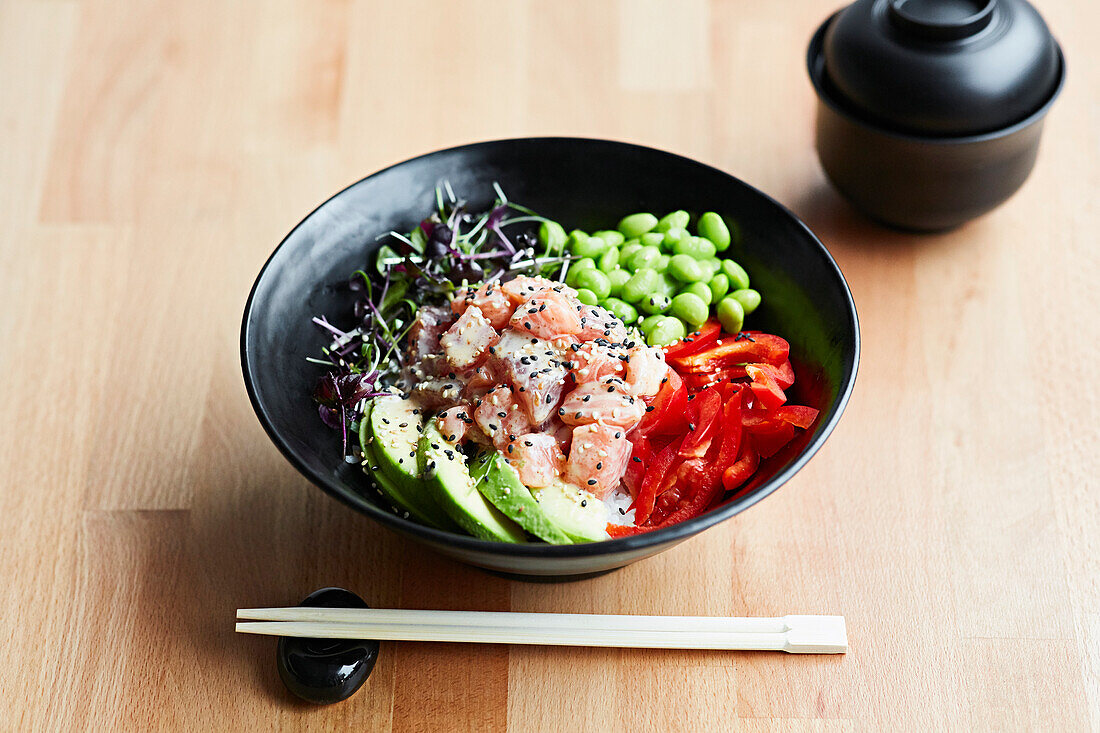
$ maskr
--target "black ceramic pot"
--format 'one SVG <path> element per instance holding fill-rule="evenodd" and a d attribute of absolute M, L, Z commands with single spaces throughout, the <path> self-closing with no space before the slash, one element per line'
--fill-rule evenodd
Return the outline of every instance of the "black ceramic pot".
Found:
<path fill-rule="evenodd" d="M 388 528 L 456 559 L 497 572 L 532 579 L 582 577 L 620 567 L 664 550 L 744 510 L 785 483 L 814 455 L 838 422 L 854 383 L 860 345 L 854 303 L 841 273 L 821 242 L 787 209 L 751 186 L 715 168 L 666 152 L 623 143 L 571 138 L 541 138 L 493 141 L 439 151 L 387 168 L 345 189 L 316 209 L 285 238 L 264 266 L 248 299 L 242 324 L 241 351 L 244 379 L 255 411 L 274 443 L 302 474 L 325 491 Z M 751 327 L 780 334 L 789 341 L 797 379 L 790 399 L 822 410 L 816 423 L 768 461 L 739 493 L 700 517 L 653 533 L 589 544 L 564 545 L 496 543 L 436 530 L 396 516 L 373 490 L 359 467 L 343 462 L 339 436 L 322 424 L 310 396 L 319 372 L 305 357 L 316 355 L 325 340 L 309 319 L 323 313 L 338 326 L 354 324 L 350 295 L 341 287 L 379 245 L 376 236 L 389 230 L 408 231 L 434 206 L 434 187 L 445 179 L 474 206 L 491 204 L 495 181 L 514 199 L 572 228 L 597 229 L 611 227 L 626 213 L 643 210 L 663 213 L 682 208 L 696 214 L 710 210 L 723 214 L 739 233 L 727 253 L 746 267 L 765 300 L 752 317 Z"/>
<path fill-rule="evenodd" d="M 809 73 L 818 97 L 816 147 L 824 170 L 839 191 L 867 216 L 891 226 L 920 232 L 951 229 L 1000 205 L 1021 186 L 1034 166 L 1045 116 L 1064 83 L 1065 67 L 1061 51 L 1035 10 L 1023 0 L 860 0 L 826 20 L 811 39 L 807 58 Z"/>

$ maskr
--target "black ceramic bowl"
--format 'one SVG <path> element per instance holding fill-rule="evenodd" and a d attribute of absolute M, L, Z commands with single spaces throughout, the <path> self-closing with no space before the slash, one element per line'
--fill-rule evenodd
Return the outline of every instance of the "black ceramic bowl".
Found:
<path fill-rule="evenodd" d="M 588 575 L 617 568 L 664 550 L 744 510 L 788 481 L 818 450 L 840 418 L 855 381 L 859 344 L 856 310 L 844 278 L 824 246 L 794 215 L 763 193 L 715 168 L 670 153 L 623 143 L 573 138 L 537 138 L 484 142 L 431 153 L 387 168 L 345 189 L 316 209 L 284 239 L 260 272 L 246 305 L 240 341 L 244 378 L 254 409 L 273 442 L 300 472 L 325 491 L 384 526 L 456 559 L 498 572 L 535 579 Z M 434 187 L 444 179 L 473 204 L 491 204 L 493 182 L 498 182 L 511 198 L 571 227 L 590 230 L 613 227 L 624 214 L 637 211 L 715 211 L 736 222 L 741 234 L 727 253 L 746 267 L 765 302 L 751 318 L 751 327 L 777 333 L 789 340 L 797 379 L 791 400 L 821 409 L 817 423 L 767 462 L 743 490 L 703 516 L 660 531 L 626 538 L 566 546 L 495 543 L 432 529 L 394 515 L 370 486 L 358 466 L 343 462 L 339 436 L 322 424 L 310 396 L 320 369 L 306 362 L 326 341 L 309 319 L 322 313 L 339 326 L 354 323 L 349 294 L 340 288 L 377 246 L 376 236 L 389 230 L 408 231 L 434 206 Z"/>
<path fill-rule="evenodd" d="M 821 24 L 810 43 L 807 56 L 808 71 L 818 97 L 815 143 L 822 167 L 837 189 L 858 209 L 871 218 L 892 227 L 916 231 L 940 231 L 954 228 L 999 206 L 1021 187 L 1035 164 L 1045 115 L 1060 92 L 1065 77 L 1064 60 L 1057 44 L 1053 45 L 1057 75 L 1054 87 L 1027 116 L 997 129 L 969 134 L 918 134 L 874 119 L 854 107 L 836 87 L 826 71 L 826 43 L 830 26 L 838 19 L 840 11 Z M 920 86 L 918 80 L 896 80 L 897 93 Z M 977 67 L 971 73 L 978 77 L 983 71 Z"/>

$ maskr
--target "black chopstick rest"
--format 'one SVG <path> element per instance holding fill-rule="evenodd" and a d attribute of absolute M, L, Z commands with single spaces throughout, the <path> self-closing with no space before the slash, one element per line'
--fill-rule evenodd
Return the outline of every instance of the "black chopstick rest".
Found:
<path fill-rule="evenodd" d="M 277 649 L 277 666 L 280 677 L 287 688 L 298 697 L 315 704 L 330 704 L 347 699 L 361 687 L 373 669 L 381 646 L 377 640 L 357 640 L 281 637 Z M 326 587 L 313 592 L 302 601 L 299 606 L 339 608 L 368 608 L 367 604 L 355 594 L 342 588 Z"/>

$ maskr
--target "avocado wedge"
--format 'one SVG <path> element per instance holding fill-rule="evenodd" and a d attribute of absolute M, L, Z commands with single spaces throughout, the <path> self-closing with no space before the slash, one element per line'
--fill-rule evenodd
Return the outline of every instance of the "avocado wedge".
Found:
<path fill-rule="evenodd" d="M 566 483 L 560 482 L 547 487 L 532 490 L 531 494 L 539 503 L 539 507 L 550 522 L 576 543 L 599 541 L 609 538 L 606 531 L 607 520 L 605 504 L 590 494 Z"/>
<path fill-rule="evenodd" d="M 551 544 L 572 544 L 571 539 L 550 521 L 527 487 L 521 481 L 517 472 L 497 450 L 487 450 L 474 459 L 470 470 L 479 492 L 501 512 L 531 534 Z"/>
<path fill-rule="evenodd" d="M 439 505 L 455 522 L 473 536 L 483 539 L 515 543 L 525 542 L 526 538 L 522 529 L 493 506 L 478 492 L 462 453 L 455 445 L 445 440 L 433 422 L 429 422 L 420 438 L 418 456 L 423 478 Z"/>

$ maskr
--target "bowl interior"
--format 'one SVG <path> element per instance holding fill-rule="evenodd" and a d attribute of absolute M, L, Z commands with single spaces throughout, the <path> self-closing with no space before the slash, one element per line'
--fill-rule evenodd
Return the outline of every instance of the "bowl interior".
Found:
<path fill-rule="evenodd" d="M 790 212 L 754 188 L 714 168 L 668 153 L 623 143 L 569 138 L 543 138 L 487 142 L 441 151 L 395 165 L 354 184 L 320 206 L 287 236 L 260 273 L 246 308 L 242 334 L 242 359 L 246 383 L 256 411 L 272 439 L 299 470 L 328 492 L 391 527 L 439 543 L 460 545 L 490 553 L 587 554 L 683 538 L 747 507 L 791 476 L 824 440 L 839 417 L 854 380 L 858 351 L 858 331 L 851 295 L 837 267 L 819 241 Z M 682 207 L 695 215 L 712 209 L 736 224 L 739 235 L 726 254 L 743 264 L 764 296 L 763 305 L 749 318 L 749 328 L 774 332 L 789 340 L 797 379 L 791 403 L 815 406 L 823 412 L 817 423 L 762 466 L 750 484 L 703 517 L 660 532 L 585 546 L 504 545 L 438 532 L 393 516 L 358 469 L 343 462 L 339 435 L 322 425 L 310 395 L 322 367 L 307 363 L 306 357 L 316 356 L 326 340 L 309 319 L 324 313 L 335 325 L 351 327 L 355 321 L 344 285 L 350 273 L 365 265 L 379 235 L 389 230 L 408 231 L 433 208 L 436 183 L 447 179 L 457 194 L 476 205 L 490 205 L 496 181 L 510 198 L 559 221 L 567 228 L 612 229 L 623 215 L 641 210 L 662 214 Z"/>

